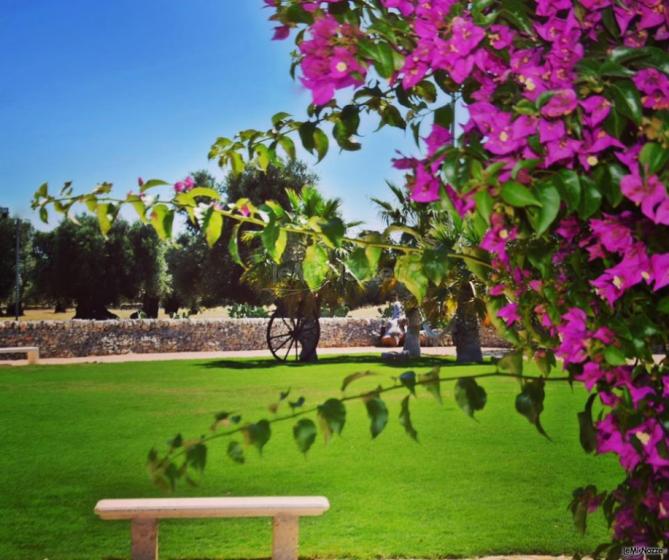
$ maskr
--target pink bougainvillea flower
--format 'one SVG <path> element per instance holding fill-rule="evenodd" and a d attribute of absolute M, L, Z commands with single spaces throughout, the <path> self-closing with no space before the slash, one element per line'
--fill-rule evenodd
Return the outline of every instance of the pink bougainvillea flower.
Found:
<path fill-rule="evenodd" d="M 505 288 L 503 284 L 498 284 L 490 287 L 488 290 L 489 295 L 494 296 L 499 296 L 503 294 L 505 290 Z"/>
<path fill-rule="evenodd" d="M 441 183 L 432 174 L 427 171 L 423 165 L 419 165 L 416 169 L 416 173 L 414 181 L 410 186 L 412 200 L 425 203 L 433 202 L 439 200 L 439 195 Z"/>
<path fill-rule="evenodd" d="M 283 40 L 289 37 L 290 33 L 290 26 L 286 25 L 283 25 L 274 27 L 274 33 L 271 40 Z"/>
<path fill-rule="evenodd" d="M 500 50 L 504 49 L 512 45 L 514 37 L 513 31 L 507 25 L 494 24 L 488 28 L 488 39 L 493 48 Z"/>
<path fill-rule="evenodd" d="M 491 227 L 484 236 L 480 244 L 480 247 L 494 255 L 503 263 L 508 263 L 509 259 L 506 250 L 506 246 L 508 242 L 516 239 L 518 233 L 516 228 L 508 229 L 503 215 L 498 213 L 493 213 L 490 218 Z"/>
<path fill-rule="evenodd" d="M 608 414 L 605 418 L 596 424 L 597 430 L 597 452 L 602 454 L 612 452 L 619 456 L 621 465 L 628 471 L 632 470 L 641 462 L 641 457 L 634 447 L 629 441 L 627 436 L 624 437 L 619 428 L 613 414 Z"/>
<path fill-rule="evenodd" d="M 601 297 L 607 300 L 612 306 L 624 293 L 627 290 L 643 281 L 650 283 L 653 277 L 652 272 L 651 261 L 646 252 L 645 247 L 642 243 L 637 243 L 625 252 L 623 259 L 616 265 L 608 269 L 591 283 L 597 290 Z"/>
<path fill-rule="evenodd" d="M 546 143 L 545 145 L 546 151 L 546 157 L 543 164 L 548 167 L 558 162 L 565 164 L 569 164 L 574 157 L 578 153 L 582 143 L 577 140 L 567 136 L 566 136 L 558 140 Z"/>
<path fill-rule="evenodd" d="M 451 22 L 452 37 L 450 43 L 451 51 L 463 57 L 469 54 L 481 41 L 485 36 L 485 31 L 476 25 L 468 18 L 457 16 Z"/>
<path fill-rule="evenodd" d="M 518 304 L 512 301 L 503 307 L 498 311 L 497 316 L 505 322 L 507 326 L 511 326 L 521 320 L 521 316 L 518 312 Z"/>
<path fill-rule="evenodd" d="M 669 285 L 669 253 L 662 254 L 656 254 L 651 257 L 652 277 L 654 281 L 654 290 L 656 291 L 668 285 Z"/>
<path fill-rule="evenodd" d="M 568 241 L 572 241 L 576 236 L 580 234 L 581 230 L 581 226 L 577 218 L 573 216 L 560 220 L 559 226 L 556 230 L 556 233 Z"/>
<path fill-rule="evenodd" d="M 187 177 L 187 178 L 174 184 L 174 190 L 178 193 L 186 192 L 192 190 L 195 186 L 195 180 L 191 177 Z"/>
<path fill-rule="evenodd" d="M 622 178 L 620 185 L 623 193 L 626 197 L 636 204 L 640 206 L 642 213 L 654 222 L 658 224 L 669 225 L 669 196 L 665 187 L 657 175 L 652 175 L 644 179 L 640 176 L 638 172 L 635 172 Z"/>
<path fill-rule="evenodd" d="M 587 357 L 586 348 L 587 332 L 587 316 L 581 308 L 571 307 L 568 312 L 562 315 L 563 322 L 557 326 L 558 332 L 561 342 L 555 353 L 564 359 L 565 364 L 570 363 L 581 363 L 585 361 Z"/>
<path fill-rule="evenodd" d="M 630 228 L 624 225 L 614 216 L 608 214 L 604 214 L 604 219 L 594 219 L 590 220 L 589 225 L 595 236 L 607 251 L 614 253 L 623 253 L 630 249 L 634 242 Z"/>
<path fill-rule="evenodd" d="M 578 104 L 576 93 L 573 89 L 562 89 L 557 91 L 555 95 L 542 107 L 541 114 L 546 117 L 557 117 L 569 114 L 575 110 Z"/>
<path fill-rule="evenodd" d="M 432 156 L 440 149 L 446 146 L 452 142 L 452 135 L 449 130 L 437 124 L 434 124 L 429 135 L 425 140 L 428 150 L 428 155 Z"/>
<path fill-rule="evenodd" d="M 611 107 L 611 102 L 603 96 L 593 95 L 585 99 L 580 101 L 580 104 L 586 112 L 586 116 L 584 120 L 585 124 L 590 127 L 593 128 L 601 124 L 608 115 Z"/>
<path fill-rule="evenodd" d="M 538 127 L 540 141 L 543 143 L 559 140 L 566 136 L 566 131 L 564 121 L 560 120 L 552 120 L 540 119 Z"/>

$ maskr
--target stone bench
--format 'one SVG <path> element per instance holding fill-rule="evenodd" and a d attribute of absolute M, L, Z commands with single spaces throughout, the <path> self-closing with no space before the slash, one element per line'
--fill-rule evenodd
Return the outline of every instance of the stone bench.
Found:
<path fill-rule="evenodd" d="M 163 519 L 264 517 L 273 517 L 273 533 L 272 560 L 298 560 L 298 539 L 299 517 L 320 515 L 329 509 L 329 501 L 324 497 L 227 497 L 225 498 L 177 498 L 101 500 L 96 504 L 95 513 L 103 520 L 131 520 L 132 560 L 158 560 L 158 520 Z"/>
<path fill-rule="evenodd" d="M 29 364 L 34 364 L 38 363 L 39 359 L 39 347 L 6 347 L 4 348 L 0 348 L 0 354 L 27 354 L 27 359 Z"/>

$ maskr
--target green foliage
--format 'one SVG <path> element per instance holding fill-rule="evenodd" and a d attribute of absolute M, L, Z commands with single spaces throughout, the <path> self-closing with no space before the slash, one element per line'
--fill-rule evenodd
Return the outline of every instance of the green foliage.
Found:
<path fill-rule="evenodd" d="M 370 432 L 373 439 L 377 437 L 382 432 L 386 426 L 388 421 L 388 410 L 386 405 L 382 399 L 375 395 L 372 395 L 365 399 L 365 404 L 370 422 Z"/>
<path fill-rule="evenodd" d="M 473 419 L 474 413 L 483 409 L 487 400 L 487 395 L 484 389 L 477 383 L 475 379 L 467 378 L 461 378 L 456 383 L 454 393 L 456 402 L 461 409 Z"/>
<path fill-rule="evenodd" d="M 341 434 L 346 422 L 346 409 L 342 401 L 338 399 L 330 398 L 317 408 L 319 422 L 326 444 L 333 434 Z"/>
<path fill-rule="evenodd" d="M 293 428 L 293 434 L 299 450 L 306 455 L 306 454 L 316 440 L 317 432 L 316 426 L 314 422 L 306 417 L 298 421 Z"/>
<path fill-rule="evenodd" d="M 544 407 L 543 405 L 545 397 L 544 384 L 546 383 L 541 379 L 524 382 L 521 393 L 516 398 L 515 405 L 518 412 L 527 418 L 529 422 L 535 426 L 540 434 L 549 439 L 548 435 L 543 428 L 540 421 L 540 416 Z"/>

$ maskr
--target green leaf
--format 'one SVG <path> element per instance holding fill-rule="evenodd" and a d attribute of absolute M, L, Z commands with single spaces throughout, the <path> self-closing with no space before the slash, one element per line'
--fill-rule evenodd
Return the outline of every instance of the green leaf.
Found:
<path fill-rule="evenodd" d="M 581 183 L 578 174 L 574 171 L 566 169 L 562 169 L 553 179 L 553 183 L 560 193 L 561 198 L 566 202 L 567 208 L 570 212 L 576 210 L 579 206 L 581 199 Z"/>
<path fill-rule="evenodd" d="M 429 282 L 423 270 L 422 258 L 420 254 L 414 253 L 410 253 L 397 258 L 395 269 L 395 275 L 398 281 L 402 282 L 420 304 L 426 295 Z"/>
<path fill-rule="evenodd" d="M 362 378 L 376 375 L 373 371 L 365 371 L 363 372 L 358 372 L 351 374 L 344 378 L 341 387 L 341 392 L 345 391 L 348 386 L 353 382 L 357 380 Z"/>
<path fill-rule="evenodd" d="M 303 146 L 308 152 L 313 153 L 315 146 L 314 135 L 314 131 L 316 127 L 313 123 L 309 122 L 304 122 L 299 126 L 298 131 L 301 141 Z"/>
<path fill-rule="evenodd" d="M 578 216 L 585 220 L 590 217 L 599 210 L 602 200 L 602 195 L 598 189 L 596 184 L 590 177 L 585 176 L 581 177 L 582 195 L 578 211 Z"/>
<path fill-rule="evenodd" d="M 223 217 L 221 213 L 212 208 L 210 209 L 205 217 L 204 223 L 205 235 L 207 243 L 210 248 L 214 246 L 220 237 L 222 232 L 223 222 Z"/>
<path fill-rule="evenodd" d="M 356 248 L 351 253 L 344 263 L 349 271 L 360 284 L 370 279 L 373 275 L 366 252 L 363 248 Z"/>
<path fill-rule="evenodd" d="M 261 238 L 264 248 L 273 260 L 278 264 L 281 262 L 281 258 L 285 250 L 287 242 L 287 233 L 281 228 L 273 218 L 264 228 L 261 234 Z"/>
<path fill-rule="evenodd" d="M 466 414 L 473 418 L 475 412 L 483 409 L 487 401 L 487 395 L 485 390 L 477 383 L 475 379 L 466 377 L 458 380 L 455 385 L 454 396 L 457 404 Z"/>
<path fill-rule="evenodd" d="M 157 179 L 151 179 L 144 182 L 140 187 L 140 192 L 143 193 L 150 189 L 161 186 L 166 186 L 171 184 L 163 180 Z"/>
<path fill-rule="evenodd" d="M 607 97 L 613 101 L 612 111 L 618 111 L 631 120 L 638 126 L 641 122 L 643 111 L 640 98 L 639 93 L 634 84 L 629 80 L 619 80 L 614 83 L 611 83 L 606 90 Z"/>
<path fill-rule="evenodd" d="M 639 160 L 643 165 L 647 167 L 650 174 L 654 174 L 662 170 L 666 165 L 669 160 L 669 149 L 664 148 L 658 144 L 653 142 L 649 142 L 644 145 L 639 155 Z"/>
<path fill-rule="evenodd" d="M 254 424 L 249 424 L 243 428 L 242 432 L 244 436 L 246 444 L 255 446 L 261 454 L 263 448 L 269 440 L 271 436 L 271 430 L 269 420 L 264 419 Z"/>
<path fill-rule="evenodd" d="M 379 126 L 388 125 L 405 130 L 406 128 L 406 121 L 402 116 L 399 110 L 396 106 L 392 105 L 386 105 L 381 111 L 381 125 Z"/>
<path fill-rule="evenodd" d="M 332 434 L 341 434 L 345 424 L 346 418 L 346 410 L 342 400 L 331 398 L 317 408 L 318 417 L 320 426 L 323 433 L 325 442 L 328 442 Z"/>
<path fill-rule="evenodd" d="M 325 238 L 326 243 L 332 248 L 337 248 L 341 247 L 346 230 L 345 225 L 340 218 L 335 217 L 320 225 L 320 228 Z"/>
<path fill-rule="evenodd" d="M 445 249 L 425 249 L 422 256 L 423 270 L 428 279 L 435 285 L 438 286 L 446 276 L 449 270 L 448 253 Z"/>
<path fill-rule="evenodd" d="M 186 448 L 186 461 L 188 465 L 201 472 L 203 471 L 206 465 L 207 453 L 207 448 L 205 444 L 201 442 L 197 443 Z"/>
<path fill-rule="evenodd" d="M 304 259 L 302 265 L 303 276 L 307 285 L 312 292 L 317 291 L 324 283 L 329 269 L 329 260 L 327 251 L 322 246 L 315 244 L 311 244 L 306 250 Z"/>
<path fill-rule="evenodd" d="M 321 128 L 315 127 L 313 132 L 313 136 L 314 144 L 318 157 L 318 163 L 326 156 L 329 146 L 329 141 L 327 136 Z"/>
<path fill-rule="evenodd" d="M 282 125 L 285 120 L 291 117 L 290 113 L 284 112 L 277 112 L 277 113 L 273 115 L 271 121 L 274 128 L 278 128 Z"/>
<path fill-rule="evenodd" d="M 228 244 L 228 249 L 233 261 L 244 268 L 246 268 L 242 260 L 240 255 L 238 241 L 239 233 L 239 229 L 241 224 L 237 223 L 232 229 L 230 237 Z"/>
<path fill-rule="evenodd" d="M 296 156 L 296 152 L 295 145 L 293 141 L 290 137 L 286 136 L 281 136 L 278 140 L 279 145 L 280 145 L 289 159 L 294 160 Z"/>
<path fill-rule="evenodd" d="M 496 365 L 498 372 L 522 375 L 523 371 L 523 354 L 522 350 L 516 350 L 506 353 L 503 357 L 499 359 Z"/>
<path fill-rule="evenodd" d="M 106 237 L 107 233 L 110 231 L 113 222 L 112 207 L 110 203 L 99 203 L 97 206 L 96 211 L 99 225 L 101 233 Z"/>
<path fill-rule="evenodd" d="M 402 385 L 408 389 L 415 396 L 416 377 L 416 373 L 412 371 L 408 371 L 401 374 L 399 379 Z"/>
<path fill-rule="evenodd" d="M 665 314 L 669 314 L 669 296 L 664 296 L 659 302 L 657 308 L 659 312 Z"/>
<path fill-rule="evenodd" d="M 312 446 L 315 441 L 317 434 L 317 429 L 315 424 L 311 419 L 303 418 L 298 421 L 293 428 L 293 435 L 299 449 L 302 453 L 306 454 Z"/>
<path fill-rule="evenodd" d="M 440 368 L 433 368 L 429 373 L 423 374 L 419 376 L 419 383 L 425 387 L 427 391 L 431 393 L 437 401 L 441 404 L 442 400 L 440 388 Z"/>
<path fill-rule="evenodd" d="M 136 212 L 139 218 L 142 223 L 147 223 L 146 214 L 147 209 L 145 204 L 139 196 L 135 195 L 129 195 L 126 200 L 132 205 Z"/>
<path fill-rule="evenodd" d="M 227 448 L 227 454 L 230 459 L 239 464 L 245 463 L 244 451 L 242 446 L 239 442 L 235 441 L 230 441 Z"/>
<path fill-rule="evenodd" d="M 449 103 L 438 108 L 434 112 L 434 124 L 436 124 L 447 130 L 450 130 L 454 119 L 454 103 Z"/>
<path fill-rule="evenodd" d="M 593 393 L 588 399 L 584 411 L 577 413 L 580 431 L 579 436 L 580 442 L 582 447 L 586 453 L 592 453 L 595 451 L 597 441 L 596 430 L 593 423 L 592 414 L 592 406 L 597 393 Z"/>
<path fill-rule="evenodd" d="M 171 237 L 174 214 L 165 204 L 158 204 L 152 208 L 150 219 L 152 226 L 160 238 L 164 240 Z"/>
<path fill-rule="evenodd" d="M 387 79 L 391 77 L 394 70 L 394 63 L 393 50 L 391 46 L 384 42 L 376 43 L 376 51 L 373 58 L 375 68 L 381 77 Z"/>
<path fill-rule="evenodd" d="M 604 357 L 607 363 L 612 366 L 618 366 L 625 365 L 626 361 L 625 353 L 621 349 L 614 346 L 608 345 L 604 350 Z"/>
<path fill-rule="evenodd" d="M 414 441 L 418 441 L 418 434 L 414 427 L 412 423 L 410 412 L 409 405 L 410 396 L 408 395 L 402 400 L 400 413 L 399 418 L 399 423 L 403 427 L 405 431 Z"/>
<path fill-rule="evenodd" d="M 205 197 L 214 200 L 220 200 L 221 197 L 219 192 L 212 188 L 208 187 L 196 187 L 187 192 L 192 197 Z"/>
<path fill-rule="evenodd" d="M 255 154 L 258 167 L 264 172 L 266 171 L 270 163 L 271 158 L 269 150 L 265 145 L 261 144 L 255 145 L 253 150 Z"/>
<path fill-rule="evenodd" d="M 243 173 L 245 167 L 245 163 L 242 155 L 235 151 L 230 151 L 228 154 L 230 162 L 233 175 L 237 176 Z"/>
<path fill-rule="evenodd" d="M 485 221 L 488 226 L 490 223 L 490 215 L 492 214 L 493 204 L 493 200 L 491 196 L 487 190 L 481 190 L 475 194 L 476 211 L 477 211 Z"/>
<path fill-rule="evenodd" d="M 535 189 L 536 194 L 538 199 L 542 204 L 541 208 L 529 207 L 527 210 L 528 218 L 537 236 L 542 235 L 555 220 L 559 212 L 560 208 L 561 200 L 559 191 L 550 183 L 540 183 Z"/>
<path fill-rule="evenodd" d="M 542 207 L 541 203 L 529 189 L 520 183 L 513 181 L 509 181 L 503 185 L 501 195 L 504 201 L 513 206 L 518 207 L 523 207 L 532 205 Z"/>
<path fill-rule="evenodd" d="M 376 395 L 365 399 L 365 404 L 368 416 L 371 422 L 370 425 L 370 430 L 372 438 L 375 439 L 384 429 L 388 421 L 388 410 L 384 401 Z"/>
<path fill-rule="evenodd" d="M 536 427 L 539 433 L 548 439 L 550 439 L 541 424 L 540 419 L 541 412 L 543 411 L 543 405 L 545 397 L 544 387 L 545 383 L 543 379 L 524 382 L 522 392 L 516 397 L 515 406 L 517 411 L 528 419 L 528 421 Z"/>

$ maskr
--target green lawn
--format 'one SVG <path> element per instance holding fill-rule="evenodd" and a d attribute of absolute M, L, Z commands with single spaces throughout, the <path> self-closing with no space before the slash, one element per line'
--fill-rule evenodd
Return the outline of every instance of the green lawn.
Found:
<path fill-rule="evenodd" d="M 370 439 L 364 405 L 350 402 L 345 432 L 325 447 L 319 439 L 305 460 L 292 441 L 292 423 L 277 424 L 262 457 L 250 449 L 246 466 L 228 461 L 223 440 L 212 446 L 204 479 L 198 488 L 179 488 L 178 495 L 326 495 L 333 506 L 325 516 L 302 521 L 301 554 L 308 557 L 433 557 L 479 555 L 490 553 L 567 553 L 590 550 L 607 535 L 601 518 L 594 519 L 586 538 L 577 535 L 566 508 L 573 488 L 588 482 L 611 488 L 621 476 L 613 458 L 586 456 L 579 447 L 576 414 L 583 406 L 585 393 L 562 384 L 548 385 L 543 425 L 554 441 L 545 441 L 513 407 L 518 382 L 506 379 L 483 380 L 489 403 L 476 422 L 464 415 L 452 401 L 452 384 L 443 385 L 443 407 L 422 390 L 411 411 L 422 443 L 411 442 L 396 421 L 402 392 L 388 394 L 391 422 L 375 442 Z M 0 368 L 0 485 L 0 559 L 5 560 L 60 560 L 128 558 L 129 523 L 99 521 L 92 512 L 97 499 L 162 495 L 149 483 L 144 462 L 148 449 L 180 431 L 191 436 L 206 432 L 216 411 L 244 410 L 248 419 L 259 420 L 282 389 L 292 388 L 291 396 L 304 395 L 311 405 L 337 394 L 344 375 L 371 368 L 382 376 L 360 380 L 348 390 L 368 388 L 404 370 L 381 364 L 373 357 L 324 357 L 317 365 L 279 366 L 270 360 L 204 361 Z M 161 525 L 161 559 L 265 558 L 270 554 L 270 521 L 247 520 L 167 521 Z M 492 369 L 488 366 L 456 366 L 441 360 L 443 375 L 465 375 Z M 434 358 L 412 366 L 419 374 L 436 363 Z"/>

